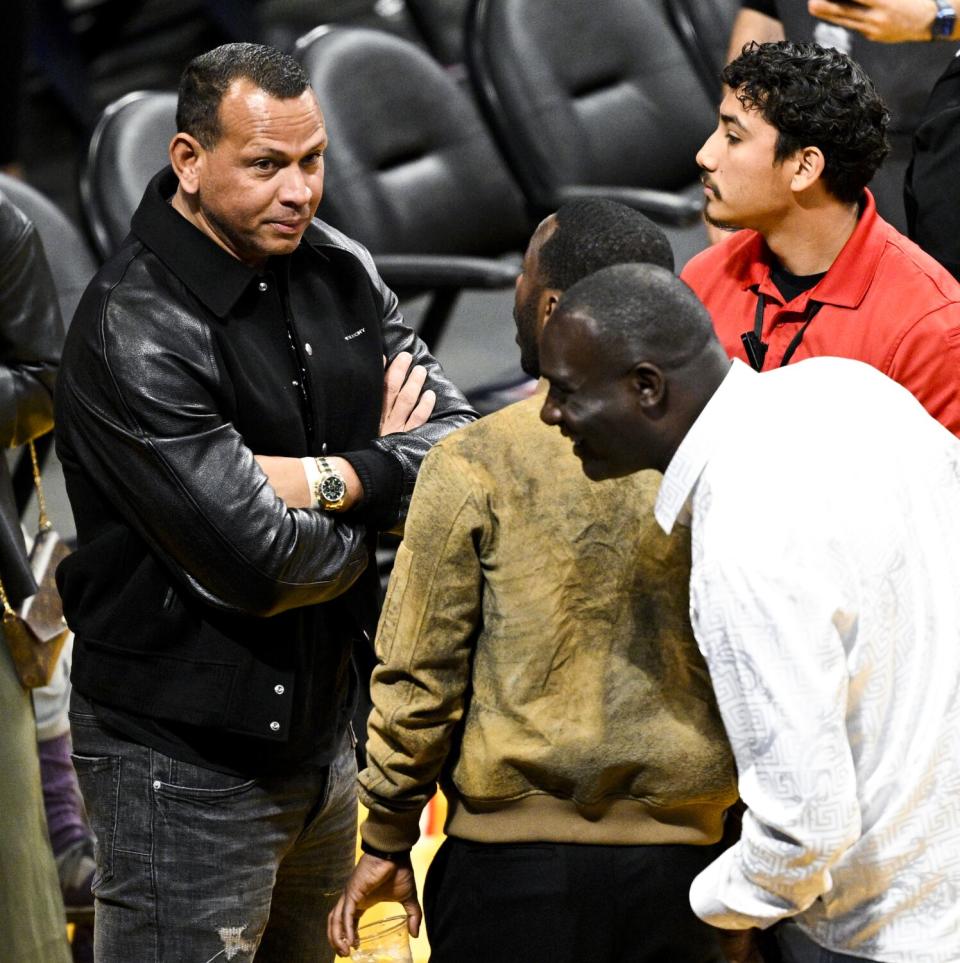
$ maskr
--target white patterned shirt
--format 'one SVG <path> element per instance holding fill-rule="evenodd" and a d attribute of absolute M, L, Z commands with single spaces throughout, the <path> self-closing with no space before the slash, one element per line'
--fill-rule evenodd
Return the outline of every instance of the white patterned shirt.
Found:
<path fill-rule="evenodd" d="M 663 478 L 655 516 L 667 533 L 682 515 L 692 524 L 691 613 L 694 631 L 707 663 L 737 762 L 741 795 L 748 806 L 740 840 L 694 879 L 690 896 L 695 913 L 712 924 L 729 928 L 764 927 L 791 916 L 816 943 L 835 951 L 888 963 L 957 963 L 960 959 L 960 441 L 933 419 L 905 389 L 864 363 L 817 357 L 759 376 L 738 360 L 677 451 Z"/>

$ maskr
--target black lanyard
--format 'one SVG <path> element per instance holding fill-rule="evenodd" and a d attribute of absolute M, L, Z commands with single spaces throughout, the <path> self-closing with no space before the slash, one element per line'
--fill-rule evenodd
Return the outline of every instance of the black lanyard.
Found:
<path fill-rule="evenodd" d="M 758 292 L 753 330 L 741 334 L 741 340 L 750 365 L 758 372 L 762 370 L 768 346 L 761 338 L 765 305 L 765 297 L 762 293 Z M 804 323 L 789 344 L 780 363 L 780 367 L 787 365 L 800 344 L 808 327 L 822 306 L 821 302 L 809 300 L 804 316 Z"/>

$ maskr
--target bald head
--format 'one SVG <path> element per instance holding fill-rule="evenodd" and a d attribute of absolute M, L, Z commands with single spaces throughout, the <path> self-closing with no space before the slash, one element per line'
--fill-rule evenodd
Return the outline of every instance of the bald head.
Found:
<path fill-rule="evenodd" d="M 678 367 L 701 352 L 709 342 L 716 340 L 711 320 L 706 309 L 689 287 L 664 268 L 650 264 L 620 264 L 603 269 L 575 283 L 560 300 L 554 320 L 573 313 L 592 319 L 598 338 L 609 351 L 621 357 L 626 353 L 633 360 L 647 360 L 666 368 Z"/>
<path fill-rule="evenodd" d="M 729 361 L 715 335 L 709 314 L 689 288 L 669 271 L 650 264 L 626 264 L 606 268 L 575 283 L 561 299 L 541 342 L 542 371 L 551 385 L 540 416 L 547 424 L 556 425 L 570 438 L 588 476 L 595 479 L 616 477 L 645 468 L 664 469 L 677 446 L 729 369 Z"/>

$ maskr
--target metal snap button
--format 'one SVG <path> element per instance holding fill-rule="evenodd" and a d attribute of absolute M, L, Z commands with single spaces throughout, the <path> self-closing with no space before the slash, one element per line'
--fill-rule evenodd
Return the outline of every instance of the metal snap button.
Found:
<path fill-rule="evenodd" d="M 281 684 L 277 684 L 274 688 L 275 694 L 282 695 L 285 691 L 285 687 Z"/>
<path fill-rule="evenodd" d="M 273 731 L 278 731 L 280 728 L 280 723 L 277 721 L 272 721 L 270 724 L 270 729 Z"/>

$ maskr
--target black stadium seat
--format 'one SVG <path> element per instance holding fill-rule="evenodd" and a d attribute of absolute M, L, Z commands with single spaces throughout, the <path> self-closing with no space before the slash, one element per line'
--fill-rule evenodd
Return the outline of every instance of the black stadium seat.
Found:
<path fill-rule="evenodd" d="M 738 0 L 664 0 L 671 21 L 709 96 L 718 102 L 721 98 L 721 88 L 720 73 L 726 63 L 726 54 L 734 20 L 741 4 Z"/>
<path fill-rule="evenodd" d="M 700 215 L 703 200 L 694 156 L 715 123 L 715 105 L 707 96 L 660 3 L 621 0 L 472 0 L 467 26 L 467 65 L 477 94 L 501 146 L 530 202 L 539 212 L 552 210 L 569 197 L 604 196 L 638 207 L 666 226 L 680 266 L 707 243 Z"/>
<path fill-rule="evenodd" d="M 466 14 L 468 5 L 467 0 L 406 0 L 406 6 L 411 19 L 424 39 L 429 50 L 440 63 L 448 67 L 464 64 L 464 35 Z"/>
<path fill-rule="evenodd" d="M 117 100 L 108 106 L 98 120 L 88 148 L 86 164 L 81 177 L 81 200 L 90 231 L 101 257 L 109 257 L 118 247 L 129 231 L 130 220 L 150 179 L 168 162 L 168 146 L 176 129 L 176 94 L 171 92 L 135 91 Z"/>
<path fill-rule="evenodd" d="M 40 238 L 51 269 L 64 324 L 69 324 L 80 297 L 96 270 L 96 260 L 81 232 L 53 202 L 34 188 L 20 180 L 0 174 L 0 191 L 31 220 Z"/>
<path fill-rule="evenodd" d="M 434 349 L 455 299 L 462 289 L 512 286 L 519 268 L 519 257 L 531 230 L 524 203 L 471 99 L 439 64 L 412 43 L 387 33 L 361 28 L 319 28 L 298 42 L 298 50 L 323 110 L 330 139 L 327 153 L 325 191 L 318 215 L 369 247 L 386 282 L 398 290 L 433 290 L 433 305 L 419 331 Z"/>

